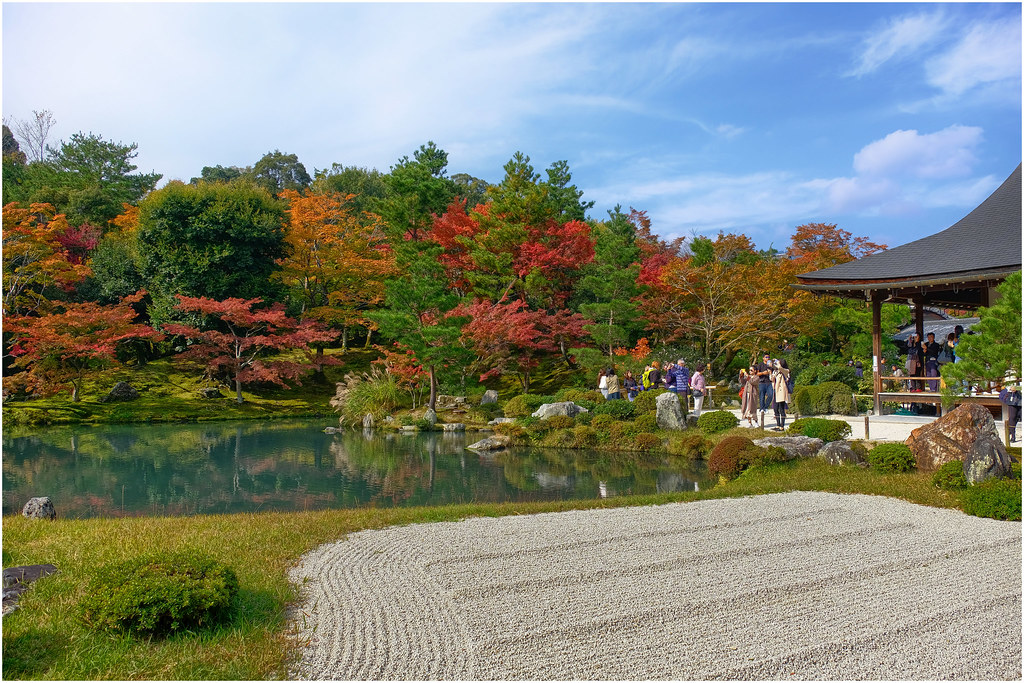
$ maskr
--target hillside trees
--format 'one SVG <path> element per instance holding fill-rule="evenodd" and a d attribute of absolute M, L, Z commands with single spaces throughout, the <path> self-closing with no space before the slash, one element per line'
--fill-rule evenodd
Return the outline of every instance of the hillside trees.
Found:
<path fill-rule="evenodd" d="M 255 184 L 266 189 L 271 194 L 275 196 L 285 190 L 300 191 L 308 188 L 312 181 L 305 168 L 295 154 L 285 154 L 277 150 L 265 154 L 253 167 L 251 177 Z"/>
<path fill-rule="evenodd" d="M 149 326 L 135 323 L 138 313 L 131 307 L 142 299 L 144 292 L 140 292 L 114 305 L 104 306 L 91 302 L 77 303 L 57 302 L 51 312 L 35 315 L 8 316 L 5 320 L 5 331 L 14 335 L 10 353 L 15 359 L 13 366 L 27 371 L 5 378 L 6 386 L 19 385 L 45 394 L 55 392 L 70 383 L 72 401 L 79 402 L 87 372 L 113 362 L 119 345 L 131 340 L 159 341 L 164 335 Z"/>
<path fill-rule="evenodd" d="M 973 334 L 961 335 L 955 353 L 961 359 L 957 362 L 943 364 L 941 374 L 953 391 L 968 391 L 971 385 L 980 382 L 1003 383 L 1007 376 L 1014 377 L 1019 385 L 1022 375 L 1022 281 L 1021 272 L 1017 271 L 996 288 L 1000 297 L 990 306 L 980 308 L 978 312 L 979 322 L 972 327 Z"/>
<path fill-rule="evenodd" d="M 229 298 L 260 298 L 266 300 L 278 300 L 280 284 L 270 281 L 277 262 L 285 256 L 285 218 L 283 202 L 270 196 L 266 190 L 242 184 L 201 184 L 194 186 L 173 182 L 149 196 L 139 207 L 138 227 L 135 232 L 141 272 L 153 296 L 152 315 L 156 323 L 173 317 L 174 295 L 200 296 L 218 300 Z"/>
<path fill-rule="evenodd" d="M 392 266 L 391 250 L 379 217 L 373 214 L 353 212 L 349 204 L 352 195 L 301 193 L 287 189 L 282 195 L 288 202 L 288 226 L 285 238 L 288 255 L 279 261 L 280 269 L 273 275 L 285 284 L 300 309 L 300 316 L 342 328 L 343 349 L 347 341 L 349 326 L 369 324 L 364 312 L 384 301 L 384 280 L 391 274 Z M 321 345 L 317 354 L 323 355 Z"/>
<path fill-rule="evenodd" d="M 268 359 L 264 356 L 271 351 L 281 352 L 307 348 L 310 344 L 327 343 L 338 336 L 314 321 L 296 321 L 286 315 L 282 303 L 263 308 L 261 299 L 228 298 L 218 301 L 205 297 L 190 297 L 177 295 L 177 308 L 184 313 L 196 314 L 208 321 L 203 326 L 171 323 L 162 326 L 167 334 L 184 336 L 189 343 L 183 355 L 186 359 L 202 363 L 211 376 L 226 372 L 235 385 L 237 403 L 243 403 L 242 388 L 244 383 L 267 382 L 285 386 L 289 380 L 299 385 L 301 376 L 326 361 L 308 358 L 304 361 L 282 358 Z"/>

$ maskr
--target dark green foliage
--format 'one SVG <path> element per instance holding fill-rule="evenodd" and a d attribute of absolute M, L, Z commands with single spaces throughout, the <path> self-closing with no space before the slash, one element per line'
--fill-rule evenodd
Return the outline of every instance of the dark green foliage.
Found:
<path fill-rule="evenodd" d="M 787 430 L 788 433 L 822 439 L 823 441 L 828 442 L 843 440 L 852 433 L 852 428 L 847 422 L 840 420 L 831 420 L 823 418 L 799 418 L 791 423 Z"/>
<path fill-rule="evenodd" d="M 595 446 L 598 441 L 598 435 L 596 430 L 592 426 L 578 425 L 571 430 L 574 447 L 579 448 L 589 448 Z"/>
<path fill-rule="evenodd" d="M 521 394 L 508 400 L 503 407 L 504 412 L 506 417 L 520 417 L 529 416 L 545 403 L 545 397 L 533 394 Z"/>
<path fill-rule="evenodd" d="M 616 418 L 609 414 L 592 414 L 590 425 L 596 429 L 601 431 L 605 431 L 609 429 L 611 425 L 617 422 Z"/>
<path fill-rule="evenodd" d="M 624 400 L 611 400 L 595 407 L 593 411 L 595 415 L 610 415 L 618 419 L 629 419 L 634 413 L 634 404 Z"/>
<path fill-rule="evenodd" d="M 559 402 L 566 401 L 570 401 L 575 403 L 590 410 L 598 404 L 604 403 L 606 400 L 599 390 L 591 390 L 575 387 L 567 387 L 559 390 L 554 396 L 555 400 Z"/>
<path fill-rule="evenodd" d="M 808 364 L 795 376 L 794 381 L 797 386 L 806 386 L 819 385 L 827 383 L 843 383 L 849 390 L 857 389 L 858 383 L 854 369 L 844 364 L 834 363 L 826 366 L 819 363 Z"/>
<path fill-rule="evenodd" d="M 902 443 L 881 443 L 867 453 L 867 460 L 874 470 L 884 473 L 908 472 L 916 468 L 916 462 L 912 452 L 909 447 Z"/>
<path fill-rule="evenodd" d="M 965 488 L 968 484 L 963 472 L 963 463 L 959 460 L 955 460 L 944 463 L 934 474 L 932 480 L 933 484 L 938 487 L 947 490 L 955 490 Z"/>
<path fill-rule="evenodd" d="M 522 440 L 526 438 L 527 434 L 527 430 L 522 426 L 514 422 L 512 423 L 500 423 L 494 426 L 494 431 L 496 434 L 508 436 L 514 439 Z"/>
<path fill-rule="evenodd" d="M 700 430 L 709 435 L 725 431 L 737 426 L 739 422 L 735 415 L 730 412 L 722 410 L 701 413 L 699 417 L 697 423 Z"/>
<path fill-rule="evenodd" d="M 584 425 L 590 425 L 594 417 L 592 412 L 578 414 L 575 418 L 576 423 Z"/>
<path fill-rule="evenodd" d="M 854 400 L 851 388 L 846 384 L 839 382 L 828 382 L 812 386 L 796 386 L 790 403 L 800 415 L 821 415 L 832 414 L 851 415 L 856 414 L 857 405 Z"/>
<path fill-rule="evenodd" d="M 309 187 L 311 180 L 303 164 L 299 162 L 296 154 L 284 154 L 278 150 L 264 155 L 254 166 L 252 170 L 253 181 L 258 185 L 266 189 L 275 196 L 286 189 L 300 191 Z"/>
<path fill-rule="evenodd" d="M 432 431 L 435 427 L 425 418 L 418 418 L 413 421 L 413 425 L 418 429 L 422 431 Z"/>
<path fill-rule="evenodd" d="M 219 301 L 230 297 L 275 299 L 280 285 L 271 281 L 270 275 L 276 268 L 275 261 L 284 256 L 284 206 L 264 189 L 242 185 L 214 184 L 186 185 L 175 182 L 153 193 L 141 204 L 137 237 L 141 260 L 140 269 L 149 289 L 153 294 L 155 307 L 166 316 L 174 303 L 173 294 L 208 297 Z"/>
<path fill-rule="evenodd" d="M 706 457 L 712 447 L 711 442 L 705 439 L 702 431 L 698 430 L 687 430 L 683 432 L 672 434 L 669 441 L 668 449 L 670 453 L 678 455 L 691 460 L 702 459 Z"/>
<path fill-rule="evenodd" d="M 967 513 L 975 516 L 1014 521 L 1022 521 L 1022 486 L 1020 478 L 1004 478 L 1002 479 L 992 479 L 966 488 L 962 494 L 963 510 Z"/>
<path fill-rule="evenodd" d="M 657 407 L 656 400 L 658 396 L 667 390 L 662 389 L 655 389 L 641 392 L 636 397 L 632 403 L 634 407 L 635 414 L 639 414 L 647 412 L 656 411 Z"/>
<path fill-rule="evenodd" d="M 634 422 L 639 429 L 646 432 L 654 432 L 658 429 L 657 424 L 656 415 L 652 413 L 645 413 L 635 418 Z"/>
<path fill-rule="evenodd" d="M 646 451 L 660 448 L 662 445 L 662 439 L 653 433 L 647 432 L 640 432 L 634 438 L 634 442 L 638 449 Z"/>
<path fill-rule="evenodd" d="M 80 603 L 82 621 L 91 628 L 124 634 L 141 635 L 161 635 L 208 626 L 224 614 L 238 590 L 238 582 L 233 570 L 207 556 L 194 552 L 157 554 L 100 567 L 91 582 L 87 593 Z"/>

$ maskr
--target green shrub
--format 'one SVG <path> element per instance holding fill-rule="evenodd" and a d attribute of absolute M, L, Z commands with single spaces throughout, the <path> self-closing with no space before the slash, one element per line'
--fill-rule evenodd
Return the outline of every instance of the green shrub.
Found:
<path fill-rule="evenodd" d="M 661 448 L 662 444 L 662 439 L 653 433 L 647 432 L 640 432 L 634 438 L 634 444 L 641 450 L 647 451 Z"/>
<path fill-rule="evenodd" d="M 422 431 L 431 431 L 435 429 L 434 425 L 433 425 L 425 418 L 418 418 L 413 421 L 413 425 L 418 429 Z"/>
<path fill-rule="evenodd" d="M 597 414 L 592 417 L 589 425 L 597 430 L 606 431 L 618 421 L 613 416 L 606 414 Z"/>
<path fill-rule="evenodd" d="M 566 401 L 571 401 L 590 410 L 594 406 L 605 402 L 605 398 L 600 391 L 569 387 L 559 390 L 554 396 L 555 400 L 559 402 Z M 589 407 L 580 402 L 582 401 L 589 403 Z"/>
<path fill-rule="evenodd" d="M 794 389 L 789 405 L 792 411 L 800 415 L 812 415 L 812 394 L 811 387 L 798 385 Z"/>
<path fill-rule="evenodd" d="M 504 408 L 505 416 L 515 418 L 529 416 L 545 403 L 545 397 L 532 394 L 521 394 L 510 399 L 505 403 Z"/>
<path fill-rule="evenodd" d="M 807 365 L 795 377 L 795 384 L 805 386 L 820 385 L 826 383 L 841 383 L 848 387 L 851 391 L 857 388 L 858 384 L 854 369 L 844 364 L 834 363 L 824 367 L 820 362 Z"/>
<path fill-rule="evenodd" d="M 634 405 L 628 401 L 624 400 L 611 400 L 596 406 L 593 411 L 595 415 L 610 415 L 621 420 L 631 418 L 634 414 Z"/>
<path fill-rule="evenodd" d="M 690 460 L 702 459 L 706 457 L 712 446 L 711 442 L 705 439 L 703 433 L 699 430 L 687 430 L 682 432 L 675 432 L 671 434 L 669 438 L 668 451 L 673 454 L 681 456 Z"/>
<path fill-rule="evenodd" d="M 656 415 L 653 413 L 645 413 L 635 418 L 634 423 L 637 427 L 639 429 L 644 432 L 654 432 L 658 430 Z"/>
<path fill-rule="evenodd" d="M 793 421 L 787 429 L 788 433 L 806 436 L 821 439 L 826 442 L 839 441 L 844 439 L 852 433 L 852 428 L 847 422 L 840 420 L 831 420 L 824 418 L 800 418 Z"/>
<path fill-rule="evenodd" d="M 1004 478 L 1002 479 L 992 479 L 966 488 L 962 494 L 963 510 L 968 514 L 976 516 L 1003 520 L 1022 521 L 1022 485 L 1020 479 Z"/>
<path fill-rule="evenodd" d="M 912 452 L 909 447 L 902 443 L 881 443 L 867 453 L 867 460 L 874 470 L 884 473 L 909 472 L 916 467 L 916 461 Z"/>
<path fill-rule="evenodd" d="M 238 590 L 237 577 L 232 569 L 198 552 L 181 552 L 151 555 L 124 562 L 108 564 L 97 568 L 86 594 L 79 605 L 82 620 L 87 626 L 99 630 L 132 635 L 164 635 L 182 630 L 205 627 L 224 615 Z"/>
<path fill-rule="evenodd" d="M 515 423 L 525 428 L 531 428 L 539 425 L 544 421 L 540 418 L 529 415 L 515 418 Z"/>
<path fill-rule="evenodd" d="M 576 415 L 575 420 L 577 424 L 590 425 L 595 416 L 591 411 L 586 413 L 580 413 Z"/>
<path fill-rule="evenodd" d="M 361 380 L 353 375 L 346 376 L 346 385 L 341 403 L 342 419 L 348 424 L 360 424 L 366 414 L 372 414 L 376 422 L 380 422 L 385 416 L 392 413 L 400 404 L 403 399 L 403 393 L 394 379 L 390 374 L 379 372 L 364 375 Z"/>
<path fill-rule="evenodd" d="M 571 428 L 576 424 L 573 418 L 566 415 L 555 415 L 543 420 L 548 429 L 564 429 Z"/>
<path fill-rule="evenodd" d="M 636 415 L 657 410 L 656 398 L 667 391 L 663 389 L 654 389 L 641 392 L 637 395 L 632 403 Z"/>
<path fill-rule="evenodd" d="M 965 488 L 968 484 L 963 472 L 963 463 L 959 460 L 955 460 L 944 463 L 934 474 L 932 480 L 933 484 L 941 489 L 950 490 L 955 490 Z"/>
<path fill-rule="evenodd" d="M 739 422 L 735 415 L 730 412 L 722 410 L 701 413 L 699 417 L 697 423 L 698 428 L 706 434 L 710 435 L 728 430 L 737 426 Z"/>
<path fill-rule="evenodd" d="M 595 446 L 598 441 L 598 436 L 597 432 L 593 427 L 584 425 L 577 425 L 571 431 L 573 438 L 574 447 L 579 448 L 587 448 Z"/>
<path fill-rule="evenodd" d="M 510 422 L 506 423 L 499 423 L 494 426 L 494 431 L 496 434 L 508 436 L 515 440 L 522 440 L 526 438 L 527 433 L 523 426 L 514 422 Z"/>

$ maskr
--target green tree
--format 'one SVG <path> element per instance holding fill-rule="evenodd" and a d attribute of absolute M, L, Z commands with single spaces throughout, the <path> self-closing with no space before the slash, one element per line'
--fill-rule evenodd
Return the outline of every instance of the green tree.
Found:
<path fill-rule="evenodd" d="M 132 173 L 138 168 L 132 161 L 137 155 L 137 145 L 105 140 L 100 135 L 78 133 L 71 136 L 70 141 L 61 143 L 59 148 L 50 148 L 48 158 L 33 178 L 34 188 L 30 188 L 30 201 L 50 203 L 60 212 L 65 214 L 72 225 L 88 222 L 104 227 L 122 212 L 124 203 L 136 204 L 152 190 L 163 175 L 156 173 L 142 174 Z"/>
<path fill-rule="evenodd" d="M 465 173 L 459 173 L 451 176 L 452 181 L 458 186 L 458 196 L 466 200 L 467 204 L 470 209 L 486 202 L 489 184 L 485 181 Z"/>
<path fill-rule="evenodd" d="M 309 187 L 312 181 L 305 168 L 295 154 L 285 154 L 276 149 L 264 155 L 254 166 L 252 170 L 252 178 L 256 184 L 267 189 L 274 197 L 284 190 L 292 190 L 301 191 Z"/>
<path fill-rule="evenodd" d="M 329 169 L 317 170 L 314 175 L 313 191 L 323 195 L 338 194 L 351 197 L 347 202 L 347 206 L 356 213 L 369 212 L 377 213 L 379 204 L 387 195 L 388 187 L 385 175 L 375 169 L 371 169 L 334 163 Z"/>
<path fill-rule="evenodd" d="M 431 141 L 415 151 L 412 160 L 407 155 L 401 158 L 386 178 L 388 189 L 387 197 L 379 204 L 379 212 L 389 227 L 392 239 L 407 238 L 420 241 L 428 233 L 434 217 L 442 215 L 451 201 L 458 193 L 458 185 L 447 176 L 447 153 Z"/>
<path fill-rule="evenodd" d="M 595 226 L 595 260 L 583 269 L 583 276 L 577 285 L 575 295 L 579 312 L 595 323 L 584 327 L 600 348 L 606 349 L 610 358 L 615 347 L 630 345 L 632 335 L 638 332 L 636 304 L 632 300 L 641 292 L 637 281 L 640 271 L 641 252 L 636 243 L 636 229 L 627 215 L 622 213 L 620 205 L 608 213 L 611 219 Z"/>
<path fill-rule="evenodd" d="M 1020 381 L 1022 369 L 1022 312 L 1022 300 L 1021 271 L 1010 275 L 998 288 L 999 299 L 989 307 L 983 307 L 978 310 L 979 323 L 971 327 L 974 334 L 961 335 L 956 350 L 960 362 L 943 364 L 940 374 L 953 392 L 966 392 L 970 386 L 979 382 L 1002 382 L 1009 373 Z"/>
<path fill-rule="evenodd" d="M 544 184 L 548 190 L 547 199 L 557 219 L 563 222 L 574 220 L 586 221 L 586 212 L 595 206 L 593 201 L 585 202 L 580 201 L 584 193 L 571 183 L 572 177 L 566 160 L 555 161 L 546 171 L 547 180 Z"/>
<path fill-rule="evenodd" d="M 200 177 L 193 177 L 189 183 L 194 185 L 200 182 L 231 182 L 251 175 L 254 170 L 250 167 L 243 168 L 235 166 L 226 167 L 219 165 L 213 167 L 207 166 L 203 166 Z"/>
<path fill-rule="evenodd" d="M 154 300 L 153 312 L 157 320 L 172 314 L 175 294 L 219 300 L 230 298 L 277 300 L 281 285 L 269 278 L 276 268 L 275 261 L 284 257 L 284 203 L 270 195 L 265 189 L 241 184 L 200 184 L 196 186 L 174 182 L 151 194 L 140 206 L 136 237 L 141 271 Z"/>

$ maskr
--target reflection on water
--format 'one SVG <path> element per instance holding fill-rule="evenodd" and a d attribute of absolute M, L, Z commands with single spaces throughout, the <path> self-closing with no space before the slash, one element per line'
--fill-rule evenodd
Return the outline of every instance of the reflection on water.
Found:
<path fill-rule="evenodd" d="M 324 421 L 291 420 L 262 423 L 234 422 L 176 425 L 127 425 L 92 427 L 59 427 L 3 435 L 3 514 L 17 513 L 31 496 L 50 496 L 60 516 L 70 518 L 154 515 L 178 515 L 424 505 L 456 503 L 555 500 L 694 490 L 705 476 L 703 470 L 657 456 L 591 451 L 532 449 L 482 456 L 463 448 L 478 436 L 453 433 L 403 434 L 372 432 L 323 433 Z"/>

